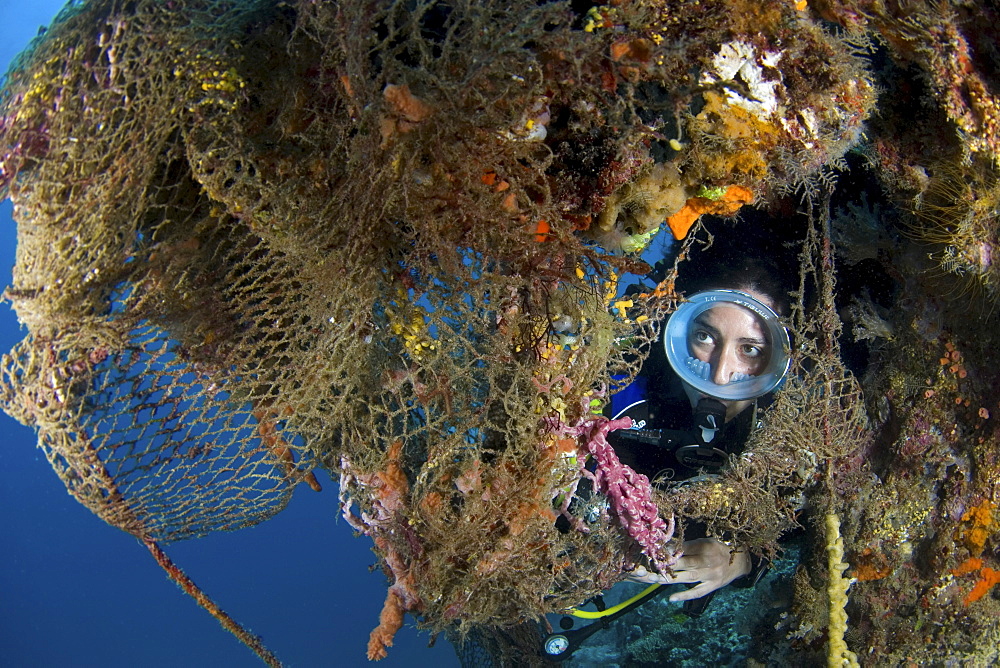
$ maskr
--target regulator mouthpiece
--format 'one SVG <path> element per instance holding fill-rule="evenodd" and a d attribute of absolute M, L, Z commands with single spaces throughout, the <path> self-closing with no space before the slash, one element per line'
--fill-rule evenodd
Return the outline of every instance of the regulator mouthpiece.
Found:
<path fill-rule="evenodd" d="M 706 397 L 699 400 L 695 409 L 694 417 L 695 425 L 700 431 L 700 441 L 705 444 L 711 443 L 719 430 L 725 422 L 726 406 L 716 399 Z"/>
<path fill-rule="evenodd" d="M 790 341 L 788 333 L 773 310 L 749 294 L 734 290 L 712 290 L 697 293 L 679 307 L 668 319 L 663 339 L 668 361 L 681 380 L 706 396 L 733 401 L 749 400 L 769 393 L 781 385 L 790 367 Z M 721 364 L 726 356 L 739 362 L 739 367 L 750 372 L 734 370 L 725 381 L 717 383 L 716 365 Z"/>

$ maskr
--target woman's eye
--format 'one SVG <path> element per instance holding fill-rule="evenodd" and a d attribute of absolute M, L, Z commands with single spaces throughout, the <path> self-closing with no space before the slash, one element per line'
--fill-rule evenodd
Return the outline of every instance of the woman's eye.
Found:
<path fill-rule="evenodd" d="M 745 344 L 741 346 L 741 352 L 744 356 L 753 358 L 760 357 L 763 352 L 759 347 L 749 344 Z"/>
<path fill-rule="evenodd" d="M 712 343 L 713 341 L 712 336 L 707 331 L 701 330 L 696 330 L 694 333 L 694 338 L 696 342 L 704 344 Z"/>

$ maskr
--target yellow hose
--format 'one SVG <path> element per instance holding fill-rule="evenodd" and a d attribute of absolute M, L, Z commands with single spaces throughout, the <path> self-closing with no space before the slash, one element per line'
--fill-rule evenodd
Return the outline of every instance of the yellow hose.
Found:
<path fill-rule="evenodd" d="M 664 585 L 654 584 L 648 587 L 635 596 L 617 605 L 602 611 L 585 611 L 572 608 L 567 613 L 578 618 L 591 619 L 597 619 L 614 613 L 653 593 L 655 590 Z"/>

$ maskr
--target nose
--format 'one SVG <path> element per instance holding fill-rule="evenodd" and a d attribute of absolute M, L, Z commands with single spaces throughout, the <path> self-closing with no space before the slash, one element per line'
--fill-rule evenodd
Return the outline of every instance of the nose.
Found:
<path fill-rule="evenodd" d="M 733 350 L 728 347 L 721 347 L 716 353 L 713 360 L 711 360 L 712 380 L 716 385 L 724 385 L 730 383 L 734 374 L 742 374 L 743 370 L 739 368 L 740 366 L 738 357 L 735 350 Z"/>

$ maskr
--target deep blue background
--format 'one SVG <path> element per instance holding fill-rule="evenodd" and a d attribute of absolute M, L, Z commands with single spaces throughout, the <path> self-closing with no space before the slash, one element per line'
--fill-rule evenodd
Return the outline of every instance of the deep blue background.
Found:
<path fill-rule="evenodd" d="M 127 534 L 108 526 L 71 498 L 38 449 L 32 431 L 0 413 L 0 666 L 130 667 L 135 666 L 251 666 L 257 663 L 251 654 L 170 581 L 141 544 Z M 323 477 L 324 491 L 318 495 L 301 485 L 287 511 L 257 527 L 167 546 L 165 551 L 226 611 L 257 634 L 290 666 L 364 666 L 368 633 L 377 623 L 387 583 L 381 573 L 368 571 L 375 562 L 368 538 L 355 538 L 343 519 L 338 520 L 336 485 Z M 62 0 L 0 0 L 0 71 L 59 10 Z M 395 646 L 380 666 L 458 666 L 453 650 L 442 638 L 434 649 L 426 649 L 429 635 L 416 632 L 409 623 L 397 636 Z M 0 202 L 0 288 L 10 284 L 16 239 L 10 201 Z M 25 336 L 7 302 L 0 306 L 0 353 Z"/>

